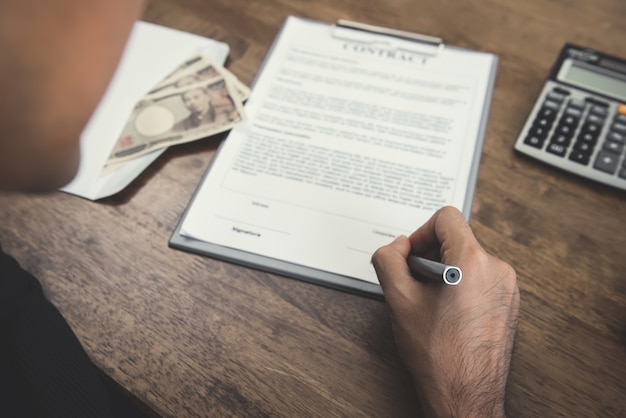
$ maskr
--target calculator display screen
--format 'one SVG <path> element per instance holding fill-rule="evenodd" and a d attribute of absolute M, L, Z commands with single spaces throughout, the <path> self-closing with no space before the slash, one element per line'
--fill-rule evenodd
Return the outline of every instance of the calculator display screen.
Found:
<path fill-rule="evenodd" d="M 567 81 L 580 86 L 616 97 L 626 101 L 626 82 L 615 77 L 573 64 L 563 76 L 563 81 Z"/>

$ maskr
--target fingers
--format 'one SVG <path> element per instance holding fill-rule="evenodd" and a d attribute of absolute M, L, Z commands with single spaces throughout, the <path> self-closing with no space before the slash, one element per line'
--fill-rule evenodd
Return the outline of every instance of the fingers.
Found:
<path fill-rule="evenodd" d="M 442 261 L 451 263 L 458 262 L 462 256 L 463 250 L 467 248 L 480 247 L 475 238 L 473 233 L 463 215 L 458 209 L 449 206 L 443 208 L 438 211 L 421 227 L 414 232 L 409 238 L 411 243 L 413 253 L 418 254 L 434 254 L 439 257 Z"/>
<path fill-rule="evenodd" d="M 414 284 L 414 280 L 410 273 L 406 260 L 411 250 L 411 245 L 409 239 L 405 236 L 399 236 L 391 243 L 378 249 L 372 256 L 372 261 L 382 288 L 385 295 L 408 292 L 411 292 Z"/>
<path fill-rule="evenodd" d="M 470 266 L 474 267 L 479 266 L 487 255 L 478 243 L 464 217 L 458 209 L 451 207 L 444 207 L 438 211 L 422 226 L 409 237 L 401 236 L 388 245 L 382 247 L 373 254 L 372 261 L 385 297 L 392 307 L 396 307 L 414 304 L 421 304 L 425 298 L 432 297 L 431 293 L 439 293 L 447 291 L 440 287 L 429 286 L 414 279 L 407 264 L 407 258 L 410 253 L 435 259 L 461 267 Z"/>

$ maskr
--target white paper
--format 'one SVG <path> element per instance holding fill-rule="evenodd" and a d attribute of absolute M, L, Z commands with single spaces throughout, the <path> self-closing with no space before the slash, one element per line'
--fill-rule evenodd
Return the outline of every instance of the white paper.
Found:
<path fill-rule="evenodd" d="M 370 259 L 373 252 L 400 234 L 408 234 L 423 223 L 441 206 L 452 205 L 462 209 L 466 200 L 480 128 L 495 60 L 494 55 L 446 48 L 435 58 L 415 52 L 415 43 L 378 35 L 358 42 L 348 39 L 352 31 L 334 32 L 331 26 L 289 17 L 256 83 L 246 108 L 250 121 L 235 128 L 222 146 L 181 227 L 181 234 L 188 237 L 378 284 Z"/>
<path fill-rule="evenodd" d="M 109 196 L 122 190 L 166 149 L 159 150 L 132 161 L 107 175 L 101 177 L 101 172 L 134 106 L 144 94 L 198 50 L 202 49 L 218 63 L 223 64 L 228 54 L 229 48 L 227 44 L 196 35 L 141 21 L 135 23 L 117 70 L 105 94 L 81 135 L 81 161 L 79 170 L 75 178 L 60 190 L 94 200 Z"/>

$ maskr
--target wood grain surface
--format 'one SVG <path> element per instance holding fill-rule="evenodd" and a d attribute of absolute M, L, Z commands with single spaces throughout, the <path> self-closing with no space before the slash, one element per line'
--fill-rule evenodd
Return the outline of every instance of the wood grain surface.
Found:
<path fill-rule="evenodd" d="M 169 238 L 223 135 L 170 149 L 123 192 L 97 203 L 59 192 L 46 195 L 0 194 L 0 244 L 41 280 L 48 296 L 63 313 L 99 368 L 163 417 L 419 417 L 419 406 L 409 378 L 396 353 L 386 307 L 382 302 L 167 248 Z M 250 85 L 286 15 L 294 15 L 332 22 L 338 18 L 442 36 L 449 44 L 496 53 L 500 57 L 497 81 L 480 170 L 471 223 L 480 242 L 491 252 L 516 267 L 521 295 L 521 311 L 509 382 L 507 406 L 510 417 L 626 417 L 626 194 L 567 174 L 513 153 L 513 144 L 563 43 L 572 42 L 626 58 L 626 3 L 622 0 L 485 0 L 481 1 L 369 0 L 150 0 L 143 19 L 227 42 L 232 49 L 226 67 Z"/>

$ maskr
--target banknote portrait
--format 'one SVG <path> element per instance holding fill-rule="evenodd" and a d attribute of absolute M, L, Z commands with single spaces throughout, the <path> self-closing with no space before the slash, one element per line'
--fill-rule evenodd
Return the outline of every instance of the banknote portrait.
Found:
<path fill-rule="evenodd" d="M 136 106 L 111 156 L 111 160 L 119 160 L 144 154 L 157 148 L 191 141 L 225 131 L 245 119 L 242 104 L 232 98 L 232 89 L 225 79 L 217 77 L 209 80 L 172 89 L 161 95 L 151 95 Z"/>

